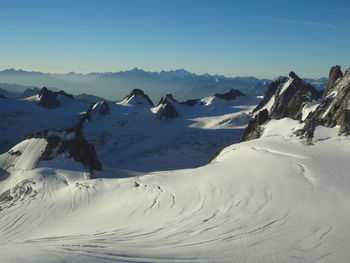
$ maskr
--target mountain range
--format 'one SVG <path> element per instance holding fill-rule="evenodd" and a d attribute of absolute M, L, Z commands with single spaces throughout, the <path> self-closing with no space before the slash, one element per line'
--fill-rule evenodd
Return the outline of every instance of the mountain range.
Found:
<path fill-rule="evenodd" d="M 250 96 L 254 96 L 261 95 L 272 80 L 266 79 L 260 79 L 253 77 L 236 77 L 232 78 L 221 75 L 208 75 L 210 74 L 199 75 L 189 72 L 183 69 L 157 72 L 149 72 L 137 68 L 128 71 L 97 73 L 79 74 L 72 72 L 65 74 L 56 74 L 37 72 L 9 69 L 0 71 L 0 81 L 6 84 L 0 84 L 0 89 L 4 89 L 8 91 L 17 93 L 21 89 L 20 85 L 31 85 L 39 88 L 44 87 L 54 87 L 59 90 L 64 90 L 75 95 L 84 94 L 89 94 L 105 98 L 112 101 L 120 100 L 125 94 L 134 89 L 143 89 L 153 100 L 159 100 L 163 94 L 171 93 L 181 100 L 185 100 L 189 98 L 203 98 L 216 93 L 223 93 L 227 92 L 231 89 L 237 89 Z M 309 82 L 321 90 L 327 82 L 327 78 L 306 79 Z M 10 86 L 5 83 L 20 84 L 16 86 Z M 22 92 L 26 89 L 23 87 Z"/>

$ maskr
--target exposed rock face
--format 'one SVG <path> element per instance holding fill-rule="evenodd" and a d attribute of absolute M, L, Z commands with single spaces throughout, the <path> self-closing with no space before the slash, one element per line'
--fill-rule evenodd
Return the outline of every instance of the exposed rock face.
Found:
<path fill-rule="evenodd" d="M 253 113 L 259 110 L 265 106 L 272 98 L 276 92 L 277 88 L 282 84 L 286 82 L 288 80 L 285 78 L 280 78 L 270 83 L 267 87 L 263 95 L 263 98 L 258 105 L 253 111 Z"/>
<path fill-rule="evenodd" d="M 246 129 L 245 129 L 241 138 L 241 141 L 246 141 L 259 138 L 261 135 L 262 130 L 260 126 L 264 124 L 270 120 L 269 114 L 267 109 L 264 109 L 257 114 L 254 119 L 250 121 Z"/>
<path fill-rule="evenodd" d="M 93 170 L 101 170 L 102 168 L 101 164 L 97 158 L 96 152 L 93 146 L 87 142 L 80 130 L 73 128 L 74 129 L 69 129 L 57 131 L 45 131 L 34 134 L 28 134 L 26 139 L 35 138 L 45 138 L 48 144 L 46 148 L 41 157 L 41 160 L 51 160 L 56 157 L 65 158 L 71 158 L 80 163 Z"/>
<path fill-rule="evenodd" d="M 302 120 L 302 110 L 306 103 L 311 102 L 320 98 L 320 93 L 315 88 L 298 77 L 294 72 L 289 72 L 289 78 L 285 78 L 274 81 L 268 86 L 263 99 L 260 103 L 253 111 L 255 113 L 261 110 L 249 124 L 240 141 L 244 141 L 260 137 L 261 133 L 261 129 L 260 125 L 264 124 L 268 119 L 281 119 L 287 117 L 297 120 Z"/>
<path fill-rule="evenodd" d="M 287 117 L 297 120 L 300 120 L 302 115 L 302 109 L 306 103 L 320 98 L 319 92 L 315 88 L 309 84 L 300 79 L 294 72 L 290 72 L 288 81 L 277 88 L 275 95 L 275 100 L 273 105 L 270 110 L 269 114 L 272 119 L 279 119 Z"/>
<path fill-rule="evenodd" d="M 59 102 L 57 99 L 57 94 L 54 92 L 50 90 L 49 90 L 45 87 L 41 89 L 38 94 L 39 98 L 39 102 L 37 103 L 43 107 L 49 108 L 53 108 L 59 106 Z"/>
<path fill-rule="evenodd" d="M 179 114 L 176 108 L 176 105 L 181 105 L 177 100 L 176 101 L 172 95 L 173 94 L 166 94 L 166 95 L 162 97 L 157 107 L 157 114 L 156 118 L 160 120 L 163 120 L 172 119 L 178 116 Z"/>
<path fill-rule="evenodd" d="M 240 96 L 245 96 L 245 94 L 244 94 L 240 91 L 235 89 L 231 89 L 229 92 L 221 94 L 216 94 L 214 95 L 215 97 L 229 101 L 234 99 Z"/>
<path fill-rule="evenodd" d="M 349 135 L 350 131 L 350 68 L 345 73 L 343 77 L 337 79 L 333 87 L 330 85 L 331 88 L 330 93 L 334 92 L 333 96 L 326 96 L 319 105 L 315 111 L 308 115 L 308 116 L 305 120 L 305 124 L 303 128 L 297 131 L 296 134 L 307 138 L 310 143 L 313 137 L 315 128 L 320 125 L 327 127 L 331 127 L 340 126 L 339 133 L 345 135 Z M 334 66 L 331 70 L 330 76 L 334 71 Z M 330 84 L 332 83 L 330 80 Z"/>
<path fill-rule="evenodd" d="M 144 104 L 154 106 L 153 102 L 151 100 L 148 95 L 145 94 L 143 90 L 139 89 L 136 89 L 132 90 L 131 94 L 127 95 L 123 100 L 123 102 L 129 103 L 140 104 Z"/>
<path fill-rule="evenodd" d="M 307 116 L 301 116 L 306 103 L 311 102 L 320 98 L 320 92 L 316 91 L 311 85 L 305 83 L 292 72 L 289 74 L 289 80 L 278 81 L 271 84 L 265 93 L 265 97 L 253 112 L 258 112 L 254 119 L 250 122 L 243 135 L 241 140 L 244 141 L 257 138 L 261 135 L 261 124 L 265 124 L 268 119 L 279 119 L 287 117 L 304 122 L 304 127 L 295 132 L 296 135 L 307 139 L 307 143 L 312 143 L 316 127 L 321 125 L 327 127 L 331 127 L 340 126 L 339 134 L 350 135 L 350 68 L 343 74 L 339 66 L 335 66 L 331 68 L 329 82 L 325 90 L 322 100 L 318 101 L 315 108 L 309 112 Z M 268 117 L 266 114 L 265 110 L 268 110 Z"/>
<path fill-rule="evenodd" d="M 38 104 L 43 107 L 50 108 L 54 108 L 59 106 L 60 105 L 60 101 L 58 99 L 58 95 L 64 96 L 68 98 L 74 99 L 74 97 L 73 96 L 66 93 L 64 91 L 54 92 L 50 90 L 45 87 L 44 87 L 38 92 L 39 100 Z"/>
<path fill-rule="evenodd" d="M 343 76 L 343 72 L 342 74 L 341 67 L 338 65 L 332 67 L 329 74 L 329 78 L 327 86 L 326 86 L 324 91 L 323 96 L 324 97 L 328 96 L 333 90 L 334 87 L 338 79 L 342 78 Z"/>

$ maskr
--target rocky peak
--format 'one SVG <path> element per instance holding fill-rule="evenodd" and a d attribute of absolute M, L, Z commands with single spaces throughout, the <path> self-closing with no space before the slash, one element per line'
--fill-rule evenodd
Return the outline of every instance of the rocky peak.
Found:
<path fill-rule="evenodd" d="M 71 99 L 75 99 L 74 98 L 73 96 L 68 94 L 63 91 L 55 92 L 50 90 L 45 87 L 43 87 L 38 93 L 39 99 L 38 104 L 43 107 L 50 108 L 54 108 L 59 106 L 60 104 L 60 100 L 59 102 L 58 95 L 60 95 Z"/>
<path fill-rule="evenodd" d="M 343 76 L 343 72 L 342 74 L 341 67 L 338 65 L 331 67 L 331 69 L 329 75 L 329 79 L 324 91 L 323 97 L 325 97 L 329 95 L 332 92 L 335 85 L 338 79 L 342 78 Z"/>
<path fill-rule="evenodd" d="M 162 104 L 173 103 L 178 103 L 178 101 L 174 98 L 172 94 L 167 94 L 163 96 L 160 100 L 158 104 L 158 106 Z"/>
<path fill-rule="evenodd" d="M 44 87 L 38 92 L 39 100 L 38 104 L 43 107 L 49 108 L 53 108 L 59 106 L 59 101 L 57 98 L 57 94 L 54 92 L 50 90 L 45 87 Z"/>
<path fill-rule="evenodd" d="M 102 168 L 101 164 L 97 158 L 96 152 L 93 146 L 87 142 L 82 132 L 78 129 L 74 128 L 70 129 L 61 130 L 53 131 L 45 131 L 33 134 L 28 134 L 25 139 L 38 138 L 44 138 L 47 142 L 46 150 L 42 153 L 41 160 L 45 161 L 50 160 L 57 158 L 64 159 L 73 159 L 78 162 L 91 169 L 92 170 L 101 170 Z"/>
<path fill-rule="evenodd" d="M 282 78 L 275 81 L 270 84 L 265 92 L 264 97 L 258 106 L 252 112 L 256 114 L 254 119 L 250 122 L 241 139 L 243 141 L 259 137 L 261 132 L 260 126 L 262 122 L 261 120 L 280 119 L 287 117 L 297 120 L 301 120 L 304 106 L 308 103 L 320 98 L 319 92 L 311 85 L 305 82 L 292 71 L 289 74 L 289 78 Z"/>
<path fill-rule="evenodd" d="M 123 102 L 127 103 L 136 104 L 144 104 L 154 106 L 153 102 L 151 100 L 147 94 L 145 94 L 143 90 L 139 89 L 133 89 L 132 92 L 123 99 Z"/>
<path fill-rule="evenodd" d="M 289 73 L 289 78 L 279 85 L 274 95 L 274 101 L 270 110 L 269 109 L 269 114 L 272 119 L 279 119 L 287 117 L 297 120 L 301 119 L 302 115 L 302 110 L 305 104 L 306 103 L 315 100 L 319 99 L 320 95 L 318 91 L 311 85 L 305 82 L 301 79 L 293 72 Z"/>
<path fill-rule="evenodd" d="M 327 96 L 323 98 L 319 105 L 314 112 L 310 113 L 305 120 L 305 124 L 304 127 L 296 132 L 297 135 L 307 138 L 309 143 L 311 143 L 314 133 L 315 128 L 320 125 L 327 127 L 331 127 L 340 126 L 339 133 L 345 135 L 349 135 L 350 131 L 350 69 L 348 69 L 342 77 L 339 77 L 330 78 L 329 84 L 331 89 L 328 91 L 332 92 L 335 91 L 334 96 Z M 339 76 L 340 66 L 337 70 L 337 66 L 331 68 L 330 75 Z"/>
<path fill-rule="evenodd" d="M 240 91 L 235 89 L 231 89 L 229 92 L 221 94 L 218 94 L 218 93 L 214 95 L 215 97 L 229 101 L 234 99 L 240 96 L 245 96 L 245 94 L 244 94 Z"/>
<path fill-rule="evenodd" d="M 282 77 L 284 78 L 279 78 L 268 85 L 263 95 L 263 98 L 258 105 L 253 111 L 253 113 L 256 112 L 266 106 L 268 102 L 269 102 L 276 92 L 277 88 L 283 83 L 286 82 L 286 78 Z"/>
<path fill-rule="evenodd" d="M 110 107 L 108 103 L 104 101 L 96 103 L 90 108 L 92 109 L 88 110 L 90 114 L 97 114 L 102 116 L 107 115 L 110 111 Z"/>
<path fill-rule="evenodd" d="M 292 71 L 287 75 L 291 78 L 296 79 L 300 79 L 296 74 L 294 71 Z"/>
<path fill-rule="evenodd" d="M 181 105 L 173 96 L 172 94 L 166 94 L 166 95 L 162 97 L 158 104 L 157 109 L 157 114 L 156 118 L 160 120 L 163 120 L 172 119 L 178 116 L 179 114 L 178 110 L 177 109 L 178 106 Z"/>

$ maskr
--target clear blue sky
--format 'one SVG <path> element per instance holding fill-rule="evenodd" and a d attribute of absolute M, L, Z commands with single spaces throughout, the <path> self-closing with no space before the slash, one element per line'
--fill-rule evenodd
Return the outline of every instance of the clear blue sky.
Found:
<path fill-rule="evenodd" d="M 0 1 L 0 70 L 11 67 L 46 72 L 66 72 L 119 71 L 137 67 L 147 70 L 156 71 L 182 68 L 198 73 L 223 74 L 229 76 L 244 76 L 273 77 L 286 74 L 292 69 L 304 77 L 312 77 L 327 76 L 331 65 L 338 64 L 345 68 L 350 67 L 350 1 L 296 0 L 280 1 L 188 0 L 146 0 L 52 1 L 22 1 Z"/>

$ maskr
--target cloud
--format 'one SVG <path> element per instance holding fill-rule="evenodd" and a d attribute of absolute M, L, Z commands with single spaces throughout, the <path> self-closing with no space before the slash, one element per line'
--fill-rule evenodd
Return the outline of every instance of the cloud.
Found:
<path fill-rule="evenodd" d="M 283 23 L 289 23 L 300 24 L 316 26 L 323 27 L 331 29 L 337 29 L 337 27 L 331 24 L 323 23 L 308 21 L 293 20 L 283 19 L 276 18 L 271 20 Z"/>

